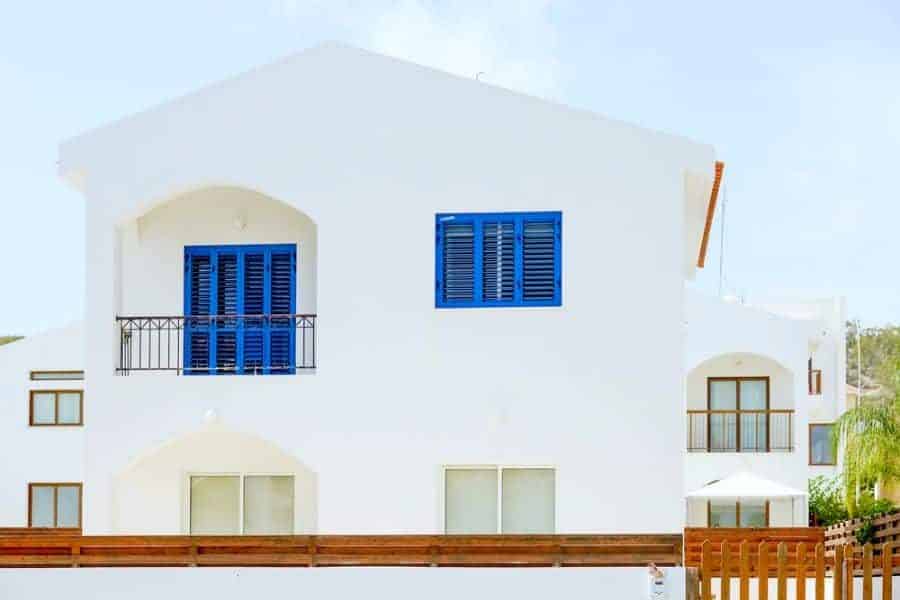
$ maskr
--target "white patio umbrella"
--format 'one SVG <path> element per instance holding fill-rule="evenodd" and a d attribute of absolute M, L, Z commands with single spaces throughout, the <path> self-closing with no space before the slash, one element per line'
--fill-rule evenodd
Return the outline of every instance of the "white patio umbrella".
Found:
<path fill-rule="evenodd" d="M 763 478 L 746 471 L 741 471 L 686 494 L 686 498 L 733 500 L 738 501 L 742 499 L 791 499 L 792 515 L 792 524 L 795 524 L 796 518 L 794 502 L 797 498 L 805 498 L 807 493 L 773 481 Z"/>

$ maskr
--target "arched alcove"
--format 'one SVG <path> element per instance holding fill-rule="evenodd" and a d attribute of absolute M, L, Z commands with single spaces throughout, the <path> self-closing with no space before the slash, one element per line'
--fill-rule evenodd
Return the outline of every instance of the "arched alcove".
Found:
<path fill-rule="evenodd" d="M 192 476 L 228 475 L 232 476 L 263 475 L 293 478 L 293 534 L 315 533 L 317 529 L 317 507 L 318 489 L 317 474 L 295 457 L 271 442 L 253 434 L 232 431 L 219 425 L 209 425 L 197 431 L 181 435 L 147 451 L 132 461 L 113 478 L 113 529 L 116 533 L 183 534 L 190 532 L 190 488 Z"/>

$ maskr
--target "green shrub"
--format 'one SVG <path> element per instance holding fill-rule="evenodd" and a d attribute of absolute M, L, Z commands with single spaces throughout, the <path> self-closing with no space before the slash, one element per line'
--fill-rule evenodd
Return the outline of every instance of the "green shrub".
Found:
<path fill-rule="evenodd" d="M 843 496 L 843 487 L 839 477 L 829 478 L 822 475 L 809 480 L 808 485 L 810 521 L 813 525 L 828 526 L 847 519 L 848 515 Z"/>

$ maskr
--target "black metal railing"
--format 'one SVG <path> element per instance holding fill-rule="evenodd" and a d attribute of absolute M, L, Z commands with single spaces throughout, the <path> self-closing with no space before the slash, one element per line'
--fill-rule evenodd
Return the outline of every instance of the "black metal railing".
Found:
<path fill-rule="evenodd" d="M 116 374 L 126 375 L 132 372 L 168 372 L 180 375 L 269 374 L 287 374 L 316 368 L 316 314 L 265 314 L 257 315 L 171 316 L 116 316 L 119 338 L 119 356 Z"/>
<path fill-rule="evenodd" d="M 692 452 L 784 452 L 793 450 L 793 410 L 687 410 L 687 451 Z"/>

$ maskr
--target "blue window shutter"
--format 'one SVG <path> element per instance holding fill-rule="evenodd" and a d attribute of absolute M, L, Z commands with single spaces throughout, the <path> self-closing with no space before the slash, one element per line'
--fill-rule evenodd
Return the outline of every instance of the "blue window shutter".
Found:
<path fill-rule="evenodd" d="M 295 323 L 293 315 L 295 311 L 295 250 L 271 251 L 270 258 L 269 296 L 272 315 L 270 329 L 270 363 L 272 373 L 284 373 L 293 372 Z"/>
<path fill-rule="evenodd" d="M 541 220 L 537 221 L 525 220 L 523 226 L 522 259 L 523 267 L 522 284 L 523 302 L 551 302 L 555 298 L 557 287 L 556 264 L 556 246 L 555 242 L 556 230 L 554 222 Z"/>
<path fill-rule="evenodd" d="M 215 364 L 218 373 L 234 372 L 237 368 L 238 340 L 238 319 L 224 319 L 220 317 L 238 315 L 238 252 L 222 249 L 215 252 L 216 262 L 215 274 L 216 278 L 216 314 L 218 318 L 212 323 L 215 335 Z"/>
<path fill-rule="evenodd" d="M 237 373 L 293 373 L 295 356 L 296 266 L 296 248 L 291 245 L 253 245 L 249 246 L 194 246 L 185 248 L 185 370 L 191 374 L 206 373 L 222 374 Z"/>
<path fill-rule="evenodd" d="M 561 306 L 561 212 L 536 212 L 530 213 L 438 214 L 436 218 L 436 307 L 538 306 Z"/>
<path fill-rule="evenodd" d="M 445 222 L 440 224 L 441 232 L 439 236 L 442 261 L 440 265 L 441 272 L 439 301 L 439 305 L 451 305 L 455 303 L 471 303 L 475 298 L 475 230 L 474 223 L 470 222 L 465 223 Z"/>
<path fill-rule="evenodd" d="M 242 371 L 250 373 L 261 373 L 265 365 L 264 358 L 265 333 L 268 323 L 262 316 L 266 313 L 265 302 L 265 282 L 266 254 L 261 251 L 247 251 L 243 257 L 243 314 L 248 316 L 243 323 L 243 336 Z"/>
<path fill-rule="evenodd" d="M 482 282 L 482 301 L 487 302 L 510 302 L 514 300 L 515 278 L 515 225 L 513 220 L 487 222 L 483 223 Z"/>

